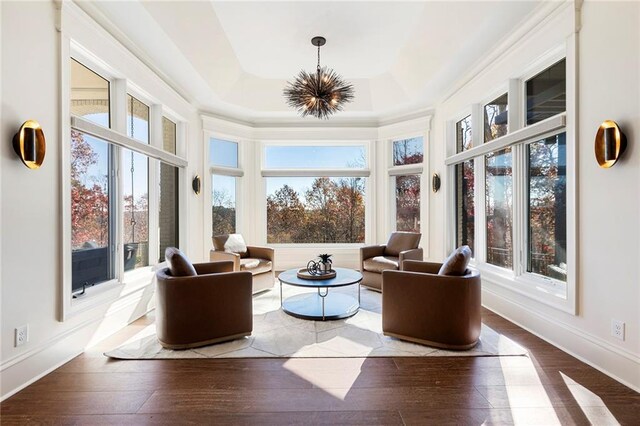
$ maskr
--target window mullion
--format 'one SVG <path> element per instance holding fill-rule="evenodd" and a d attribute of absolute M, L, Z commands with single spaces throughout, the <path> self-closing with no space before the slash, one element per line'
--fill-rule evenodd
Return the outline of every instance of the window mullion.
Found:
<path fill-rule="evenodd" d="M 527 254 L 525 250 L 526 244 L 527 225 L 526 214 L 526 206 L 527 202 L 526 197 L 526 172 L 527 172 L 525 155 L 526 149 L 526 145 L 520 144 L 512 147 L 513 169 L 514 182 L 513 183 L 513 222 L 513 248 L 514 270 L 515 277 L 523 274 L 526 268 L 525 261 Z"/>
<path fill-rule="evenodd" d="M 486 175 L 485 170 L 486 156 L 476 157 L 474 166 L 475 180 L 474 198 L 475 208 L 475 227 L 474 231 L 475 235 L 475 251 L 474 256 L 477 262 L 486 262 L 487 257 L 486 254 L 487 239 L 486 224 Z"/>
<path fill-rule="evenodd" d="M 148 265 L 155 265 L 163 255 L 160 251 L 160 181 L 160 161 L 149 158 L 148 163 Z M 163 120 L 162 105 L 150 105 L 149 118 L 149 139 L 150 145 L 163 149 Z"/>
<path fill-rule="evenodd" d="M 519 130 L 523 127 L 524 120 L 523 116 L 522 89 L 521 81 L 518 79 L 509 79 L 508 96 L 508 133 L 512 133 Z"/>
<path fill-rule="evenodd" d="M 122 148 L 116 145 L 110 145 L 113 160 L 114 180 L 113 182 L 114 186 L 113 200 L 111 204 L 113 208 L 111 222 L 114 226 L 114 238 L 113 242 L 115 245 L 114 255 L 115 265 L 115 276 L 119 282 L 124 282 L 124 263 L 123 246 L 124 214 L 123 195 L 124 191 L 122 161 Z M 123 79 L 117 79 L 111 82 L 111 129 L 122 134 L 126 134 L 126 108 L 127 82 Z"/>

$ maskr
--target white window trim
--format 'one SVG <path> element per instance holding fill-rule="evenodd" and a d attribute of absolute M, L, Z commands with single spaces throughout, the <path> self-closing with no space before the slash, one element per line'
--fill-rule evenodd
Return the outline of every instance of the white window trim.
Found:
<path fill-rule="evenodd" d="M 481 271 L 483 281 L 490 285 L 495 285 L 573 315 L 577 315 L 576 236 L 577 217 L 576 200 L 576 136 L 577 75 L 576 39 L 575 34 L 568 37 L 566 45 L 553 48 L 532 64 L 519 78 L 510 80 L 508 84 L 509 120 L 509 131 L 506 135 L 486 143 L 482 132 L 476 136 L 476 121 L 484 125 L 483 106 L 495 98 L 472 107 L 472 119 L 474 147 L 461 153 L 456 153 L 456 122 L 469 114 L 457 114 L 453 120 L 447 121 L 448 156 L 445 160 L 448 181 L 447 202 L 448 210 L 446 231 L 450 250 L 456 246 L 455 165 L 474 158 L 475 198 L 475 243 L 477 254 L 472 264 Z M 566 143 L 567 269 L 567 283 L 526 272 L 526 259 L 522 258 L 527 248 L 526 234 L 527 210 L 524 204 L 526 187 L 525 153 L 527 144 L 562 132 L 566 132 Z M 484 164 L 486 154 L 503 149 L 512 145 L 514 187 L 513 212 L 513 256 L 514 270 L 508 270 L 485 262 L 486 222 Z M 526 126 L 526 81 L 557 62 L 564 58 L 566 62 L 567 103 L 566 112 Z M 565 288 L 565 297 L 560 297 L 552 290 L 558 285 Z"/>
<path fill-rule="evenodd" d="M 311 248 L 331 247 L 336 249 L 343 248 L 358 248 L 368 244 L 374 232 L 373 228 L 373 209 L 372 178 L 371 165 L 374 160 L 372 149 L 373 145 L 372 140 L 350 140 L 346 141 L 336 140 L 270 140 L 260 142 L 259 166 L 261 183 L 257 206 L 261 212 L 258 233 L 261 242 L 275 248 L 290 248 L 294 247 Z M 365 238 L 363 243 L 271 243 L 267 241 L 267 205 L 266 180 L 269 177 L 365 177 Z M 265 169 L 267 146 L 315 146 L 327 147 L 338 146 L 365 146 L 365 163 L 364 168 L 308 169 Z"/>
<path fill-rule="evenodd" d="M 62 32 L 61 41 L 61 88 L 62 92 L 60 108 L 62 121 L 60 138 L 62 199 L 61 203 L 62 237 L 62 267 L 60 320 L 65 321 L 84 312 L 113 301 L 140 288 L 150 285 L 154 271 L 164 264 L 157 261 L 152 243 L 157 250 L 159 246 L 158 238 L 153 238 L 152 225 L 157 223 L 158 206 L 152 206 L 151 199 L 157 199 L 157 176 L 151 171 L 158 170 L 160 160 L 179 169 L 179 182 L 183 182 L 187 163 L 185 159 L 162 150 L 162 131 L 161 122 L 163 114 L 176 123 L 176 148 L 178 153 L 185 152 L 185 125 L 183 120 L 171 110 L 165 108 L 132 84 L 128 88 L 128 82 L 112 67 Z M 72 271 L 71 230 L 70 169 L 70 133 L 72 128 L 106 141 L 111 145 L 139 152 L 152 159 L 149 164 L 149 266 L 125 272 L 122 256 L 123 203 L 120 196 L 122 192 L 121 149 L 117 148 L 113 160 L 116 177 L 116 187 L 112 189 L 117 201 L 113 221 L 115 229 L 115 255 L 114 278 L 87 289 L 82 297 L 74 299 L 71 289 Z M 110 82 L 110 128 L 105 128 L 83 118 L 70 115 L 70 61 L 73 58 Z M 126 136 L 126 95 L 127 91 L 149 105 L 150 111 L 150 138 L 148 145 Z M 179 191 L 180 214 L 184 213 L 186 206 L 183 191 Z M 180 245 L 185 241 L 183 229 L 180 225 Z M 153 125 L 159 120 L 160 128 L 154 130 Z"/>

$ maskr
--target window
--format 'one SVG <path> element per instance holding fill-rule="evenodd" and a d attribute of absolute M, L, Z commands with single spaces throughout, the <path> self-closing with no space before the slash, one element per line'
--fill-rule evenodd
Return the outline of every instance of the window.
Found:
<path fill-rule="evenodd" d="M 115 242 L 115 210 L 114 201 L 115 183 L 112 177 L 113 147 L 103 140 L 72 130 L 71 135 L 71 231 L 72 267 L 72 291 L 80 291 L 86 287 L 115 278 L 114 246 Z"/>
<path fill-rule="evenodd" d="M 210 165 L 214 166 L 234 168 L 238 168 L 238 144 L 235 142 L 212 138 L 210 141 Z"/>
<path fill-rule="evenodd" d="M 509 105 L 510 100 L 518 97 L 505 94 L 479 108 L 473 108 L 474 113 L 452 124 L 450 129 L 455 132 L 455 153 L 445 160 L 454 178 L 453 207 L 455 214 L 452 239 L 457 247 L 467 243 L 474 251 L 475 265 L 482 270 L 484 278 L 571 312 L 575 310 L 575 280 L 571 275 L 572 268 L 568 264 L 567 217 L 568 183 L 567 134 L 565 120 L 566 99 L 565 80 L 565 60 L 561 60 L 530 78 L 510 87 L 527 94 L 522 106 Z M 510 109 L 518 111 L 519 117 L 514 127 L 527 126 L 516 133 L 509 125 L 507 114 Z M 474 137 L 471 132 L 472 120 L 484 120 L 484 135 Z M 474 146 L 473 140 L 482 139 L 484 144 Z"/>
<path fill-rule="evenodd" d="M 125 261 L 124 270 L 128 271 L 139 267 L 148 266 L 149 262 L 149 213 L 148 190 L 149 186 L 148 165 L 149 159 L 143 154 L 126 149 L 122 149 L 123 210 L 124 252 Z"/>
<path fill-rule="evenodd" d="M 157 254 L 158 262 L 163 262 L 165 257 L 165 251 L 167 247 L 178 247 L 179 243 L 179 231 L 178 227 L 179 211 L 179 177 L 178 168 L 161 161 L 160 166 L 159 191 L 159 250 Z M 177 137 L 176 124 L 163 116 L 163 147 L 165 151 L 175 154 Z"/>
<path fill-rule="evenodd" d="M 70 64 L 70 79 L 71 83 L 70 94 L 71 103 L 70 108 L 71 114 L 82 117 L 95 123 L 110 128 L 110 82 L 75 60 L 71 59 Z"/>
<path fill-rule="evenodd" d="M 363 168 L 365 159 L 365 151 L 363 146 L 265 146 L 265 169 L 334 169 L 338 168 L 353 169 Z"/>
<path fill-rule="evenodd" d="M 419 137 L 415 137 L 415 138 L 393 141 L 393 165 L 396 166 L 412 164 L 418 164 L 423 162 L 423 138 Z"/>
<path fill-rule="evenodd" d="M 535 76 L 526 82 L 526 95 L 527 99 L 526 108 L 527 113 L 526 118 L 527 125 L 533 124 L 563 112 L 566 110 L 566 60 L 563 59 Z"/>
<path fill-rule="evenodd" d="M 114 157 L 114 148 L 105 141 L 76 130 L 71 130 L 70 165 L 71 201 L 72 292 L 78 291 L 101 282 L 109 281 L 115 277 L 115 259 L 113 255 L 115 242 L 115 210 L 114 197 L 116 185 L 112 173 Z M 70 61 L 70 112 L 92 122 L 106 127 L 110 126 L 110 82 L 74 60 Z"/>
<path fill-rule="evenodd" d="M 508 94 L 505 94 L 484 106 L 484 142 L 488 142 L 502 136 L 506 135 L 508 131 Z"/>
<path fill-rule="evenodd" d="M 365 191 L 364 178 L 359 177 L 343 178 L 317 177 L 282 178 L 272 177 L 267 179 L 267 243 L 363 243 L 365 235 Z"/>
<path fill-rule="evenodd" d="M 486 198 L 485 202 L 486 216 L 486 261 L 491 264 L 509 269 L 513 269 L 513 221 L 512 217 L 513 185 L 511 147 L 506 149 L 488 154 L 485 159 L 485 188 Z"/>
<path fill-rule="evenodd" d="M 389 173 L 394 194 L 394 230 L 399 231 L 420 232 L 421 211 L 420 207 L 422 165 L 424 160 L 424 140 L 422 136 L 405 139 L 395 140 L 391 142 L 392 156 L 392 162 Z"/>
<path fill-rule="evenodd" d="M 212 197 L 212 225 L 213 223 L 212 236 L 235 233 L 236 229 L 236 177 L 223 175 L 212 174 L 212 186 L 213 190 Z"/>
<path fill-rule="evenodd" d="M 236 200 L 238 181 L 243 174 L 242 170 L 239 167 L 239 144 L 235 142 L 214 138 L 210 138 L 209 144 L 210 150 L 210 155 L 209 159 L 212 191 L 211 196 L 212 236 L 234 233 L 238 232 L 237 225 L 237 210 Z"/>
<path fill-rule="evenodd" d="M 163 149 L 169 153 L 176 154 L 177 127 L 175 123 L 169 119 L 165 117 L 162 118 L 163 130 Z"/>
<path fill-rule="evenodd" d="M 68 181 L 70 192 L 69 201 L 70 233 L 69 237 L 71 256 L 65 251 L 64 259 L 71 264 L 70 286 L 65 288 L 63 296 L 63 316 L 72 311 L 72 298 L 86 295 L 89 288 L 103 283 L 120 284 L 131 282 L 151 283 L 152 271 L 145 267 L 164 260 L 157 252 L 168 245 L 178 246 L 177 222 L 178 202 L 178 167 L 186 167 L 186 161 L 174 155 L 176 146 L 176 124 L 156 113 L 147 105 L 124 90 L 125 85 L 112 86 L 110 81 L 74 59 L 70 59 L 69 76 L 70 86 L 69 97 L 71 118 L 68 151 Z M 161 122 L 164 131 L 155 141 L 151 139 L 150 125 Z M 112 129 L 112 115 L 126 117 L 118 129 Z M 159 203 L 150 203 L 150 187 L 154 196 L 159 193 Z M 159 229 L 152 233 L 150 227 L 152 216 Z M 123 90 L 112 97 L 111 90 Z M 126 273 L 138 269 L 135 274 Z"/>
<path fill-rule="evenodd" d="M 365 243 L 365 230 L 366 178 L 369 174 L 367 168 L 366 145 L 265 145 L 264 150 L 264 166 L 262 174 L 266 180 L 266 238 L 268 244 L 294 243 L 303 244 Z"/>
<path fill-rule="evenodd" d="M 396 231 L 420 232 L 420 175 L 395 176 L 395 185 L 396 227 Z"/>
<path fill-rule="evenodd" d="M 149 107 L 128 93 L 127 98 L 127 135 L 132 138 L 147 144 L 149 143 Z"/>
<path fill-rule="evenodd" d="M 124 260 L 124 270 L 127 271 L 149 265 L 149 178 L 148 174 L 149 168 L 149 161 L 146 155 L 123 148 L 122 154 L 123 200 L 124 207 L 123 214 L 124 239 L 123 244 Z M 127 98 L 127 134 L 130 138 L 138 140 L 144 143 L 149 143 L 149 107 L 128 93 Z"/>
<path fill-rule="evenodd" d="M 528 204 L 527 212 L 528 234 L 528 252 L 527 271 L 565 282 L 567 277 L 566 204 L 566 133 L 561 134 L 531 143 L 527 147 L 528 168 L 527 173 L 527 182 Z"/>
<path fill-rule="evenodd" d="M 475 190 L 474 161 L 469 160 L 455 166 L 456 185 L 456 192 L 455 196 L 456 202 L 456 246 L 468 245 L 475 255 L 475 200 L 474 202 Z"/>
<path fill-rule="evenodd" d="M 457 152 L 462 152 L 467 150 L 473 147 L 472 132 L 472 119 L 471 114 L 456 123 L 456 136 Z"/>

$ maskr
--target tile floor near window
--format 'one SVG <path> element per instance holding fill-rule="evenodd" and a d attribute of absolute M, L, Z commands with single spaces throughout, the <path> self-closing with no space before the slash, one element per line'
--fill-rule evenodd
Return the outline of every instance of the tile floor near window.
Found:
<path fill-rule="evenodd" d="M 640 408 L 639 394 L 491 312 L 483 310 L 483 322 L 528 349 L 529 357 L 354 358 L 310 359 L 221 359 L 114 361 L 102 356 L 103 352 L 114 348 L 149 324 L 149 318 L 142 318 L 96 347 L 66 364 L 1 404 L 1 424 L 6 425 L 31 423 L 44 424 L 279 424 L 365 424 L 370 425 L 417 424 L 499 424 L 578 425 L 638 424 Z"/>

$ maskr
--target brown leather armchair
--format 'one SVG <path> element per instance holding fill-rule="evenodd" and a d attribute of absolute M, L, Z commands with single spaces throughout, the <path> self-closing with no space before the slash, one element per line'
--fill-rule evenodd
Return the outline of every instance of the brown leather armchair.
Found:
<path fill-rule="evenodd" d="M 403 260 L 423 260 L 423 249 L 418 247 L 421 237 L 421 233 L 405 232 L 393 232 L 386 245 L 365 246 L 360 249 L 360 270 L 363 276 L 362 285 L 376 291 L 382 291 L 382 272 L 385 270 L 403 270 Z"/>
<path fill-rule="evenodd" d="M 273 288 L 275 281 L 274 265 L 275 261 L 275 253 L 273 248 L 256 246 L 246 246 L 242 237 L 238 234 L 213 236 L 213 241 L 214 249 L 210 251 L 210 261 L 233 261 L 233 271 L 246 271 L 251 272 L 253 280 L 253 294 L 258 293 Z M 231 249 L 225 247 L 230 239 L 236 237 L 236 244 Z"/>
<path fill-rule="evenodd" d="M 437 275 L 442 264 L 416 261 L 404 261 L 404 271 L 383 271 L 382 318 L 382 328 L 385 335 L 435 347 L 456 350 L 466 350 L 476 345 L 481 332 L 481 280 L 478 272 L 467 269 L 464 276 Z"/>
<path fill-rule="evenodd" d="M 233 272 L 233 261 L 193 264 L 197 275 L 191 276 L 172 276 L 168 268 L 164 268 L 156 272 L 157 286 L 156 330 L 158 339 L 163 347 L 171 349 L 187 349 L 231 340 L 251 335 L 253 326 L 252 303 L 252 281 L 250 272 Z"/>

